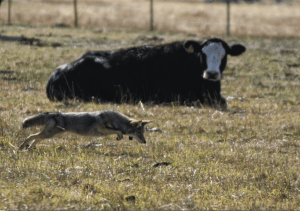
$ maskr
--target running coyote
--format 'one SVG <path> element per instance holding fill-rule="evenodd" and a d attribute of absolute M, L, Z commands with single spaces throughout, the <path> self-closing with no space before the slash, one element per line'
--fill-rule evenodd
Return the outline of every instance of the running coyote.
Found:
<path fill-rule="evenodd" d="M 121 140 L 123 137 L 123 135 L 128 135 L 130 140 L 134 138 L 141 143 L 145 144 L 146 142 L 144 135 L 144 126 L 150 122 L 149 120 L 137 120 L 130 118 L 123 114 L 117 111 L 113 110 L 103 110 L 105 111 L 93 112 L 82 112 L 60 113 L 45 113 L 39 114 L 26 118 L 23 122 L 23 128 L 25 128 L 37 125 L 45 125 L 44 129 L 39 133 L 31 135 L 20 145 L 19 150 L 23 149 L 25 146 L 28 150 L 34 148 L 36 144 L 42 140 L 42 139 L 51 138 L 55 136 L 66 132 L 70 132 L 85 136 L 104 136 L 114 134 L 118 134 L 117 140 Z M 34 140 L 30 146 L 29 143 L 33 140 Z"/>

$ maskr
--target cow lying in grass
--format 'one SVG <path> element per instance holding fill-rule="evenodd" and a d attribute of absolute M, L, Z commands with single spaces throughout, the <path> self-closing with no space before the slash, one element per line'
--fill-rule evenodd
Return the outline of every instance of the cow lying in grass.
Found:
<path fill-rule="evenodd" d="M 151 101 L 157 103 L 179 101 L 181 104 L 197 102 L 214 106 L 226 107 L 226 101 L 221 95 L 221 82 L 222 74 L 226 67 L 228 55 L 235 56 L 241 55 L 246 49 L 242 44 L 236 44 L 229 46 L 224 40 L 217 38 L 213 38 L 203 42 L 199 42 L 190 40 L 182 42 L 175 42 L 154 46 L 142 46 L 125 49 L 120 49 L 112 51 L 90 51 L 83 55 L 78 59 L 69 63 L 59 66 L 50 77 L 47 86 L 47 96 L 51 101 L 77 98 L 85 101 L 89 101 L 94 98 L 103 101 L 119 102 L 138 101 L 146 102 Z"/>

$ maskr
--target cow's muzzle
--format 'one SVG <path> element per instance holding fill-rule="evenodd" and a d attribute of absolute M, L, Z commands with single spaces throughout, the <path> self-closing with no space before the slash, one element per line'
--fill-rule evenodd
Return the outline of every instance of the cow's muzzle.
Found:
<path fill-rule="evenodd" d="M 221 79 L 221 75 L 220 72 L 216 71 L 205 71 L 203 75 L 203 78 L 207 80 L 215 81 L 219 81 Z"/>

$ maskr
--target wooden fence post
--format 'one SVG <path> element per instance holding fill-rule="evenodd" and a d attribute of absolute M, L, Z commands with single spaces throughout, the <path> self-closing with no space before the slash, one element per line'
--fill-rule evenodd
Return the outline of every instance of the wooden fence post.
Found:
<path fill-rule="evenodd" d="M 226 32 L 227 36 L 230 36 L 230 1 L 232 0 L 227 0 L 227 31 L 226 29 L 227 33 Z"/>
<path fill-rule="evenodd" d="M 11 0 L 8 0 L 8 25 L 11 25 Z"/>
<path fill-rule="evenodd" d="M 74 0 L 74 26 L 77 27 L 78 27 L 78 23 L 77 8 L 77 0 Z"/>
<path fill-rule="evenodd" d="M 153 15 L 153 0 L 150 0 L 150 31 L 153 31 L 154 30 Z"/>

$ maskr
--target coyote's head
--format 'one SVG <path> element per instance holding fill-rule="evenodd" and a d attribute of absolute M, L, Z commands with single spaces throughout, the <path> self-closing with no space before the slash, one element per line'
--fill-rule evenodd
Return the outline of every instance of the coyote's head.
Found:
<path fill-rule="evenodd" d="M 136 139 L 141 143 L 145 144 L 146 142 L 144 135 L 144 129 L 145 125 L 151 122 L 152 121 L 146 120 L 131 120 L 129 128 L 126 134 L 127 135 Z"/>

